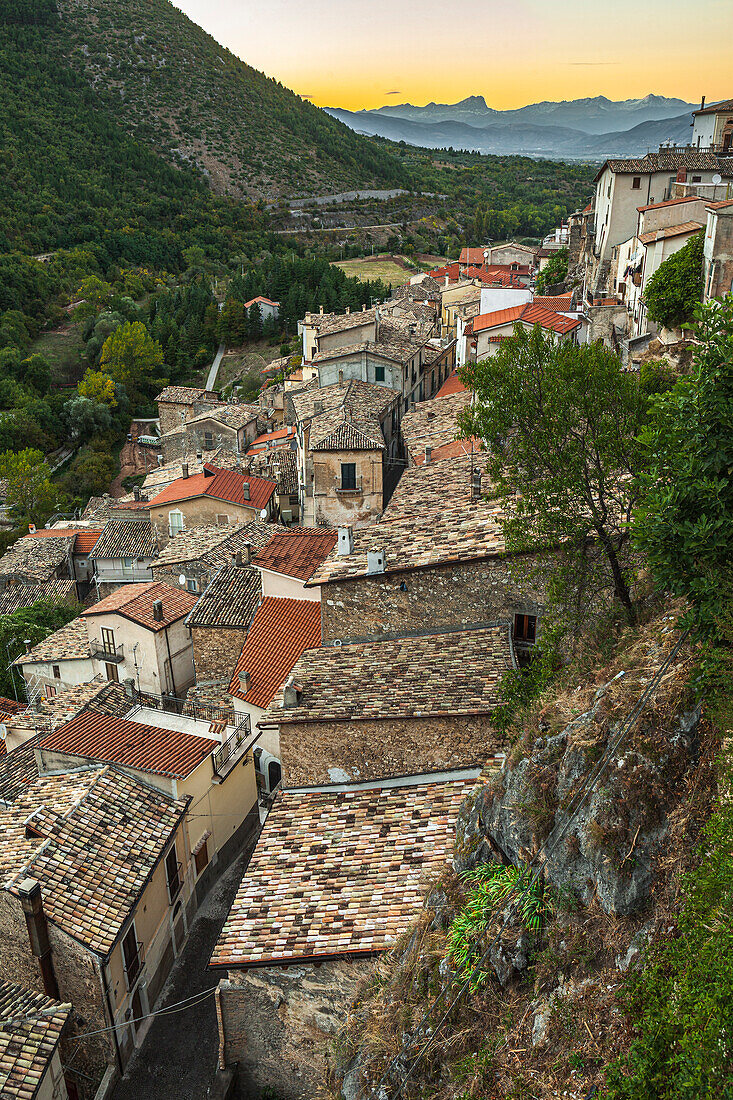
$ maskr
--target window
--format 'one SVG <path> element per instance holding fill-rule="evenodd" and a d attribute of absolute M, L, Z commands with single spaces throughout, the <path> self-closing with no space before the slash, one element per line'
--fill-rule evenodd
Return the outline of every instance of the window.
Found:
<path fill-rule="evenodd" d="M 174 510 L 169 512 L 169 533 L 170 537 L 173 537 L 184 529 L 184 518 L 183 513 L 179 510 Z"/>
<path fill-rule="evenodd" d="M 59 665 L 52 665 L 52 671 L 54 678 L 59 679 L 61 678 L 60 667 Z"/>
<path fill-rule="evenodd" d="M 216 514 L 216 521 L 217 525 L 229 525 L 229 518 L 228 514 Z"/>
<path fill-rule="evenodd" d="M 385 382 L 385 370 L 384 366 L 375 366 L 375 382 Z"/>
<path fill-rule="evenodd" d="M 45 694 L 47 699 L 52 699 L 56 697 L 57 693 L 57 687 L 50 685 L 45 685 Z"/>
<path fill-rule="evenodd" d="M 341 486 L 342 490 L 356 490 L 356 463 L 341 463 Z"/>
<path fill-rule="evenodd" d="M 104 651 L 109 654 L 115 654 L 116 650 L 114 634 L 113 630 L 109 628 L 102 628 L 102 642 Z"/>
<path fill-rule="evenodd" d="M 207 430 L 204 434 L 204 449 L 209 451 L 214 449 L 214 440 L 213 433 Z"/>
<path fill-rule="evenodd" d="M 138 943 L 134 921 L 122 941 L 122 949 L 124 965 L 128 986 L 128 990 L 132 988 L 140 972 L 142 963 L 141 953 L 140 949 L 142 945 Z"/>
<path fill-rule="evenodd" d="M 119 682 L 119 676 L 118 667 L 116 664 L 106 663 L 105 665 L 107 680 L 111 682 Z"/>
<path fill-rule="evenodd" d="M 207 840 L 204 840 L 202 844 L 195 853 L 194 857 L 196 876 L 200 875 L 207 865 L 209 861 L 208 846 Z"/>
<path fill-rule="evenodd" d="M 632 189 L 636 190 L 640 189 L 641 185 L 641 177 L 635 175 L 632 179 Z"/>
<path fill-rule="evenodd" d="M 133 558 L 129 557 L 126 557 L 122 559 L 123 570 L 127 571 L 131 571 L 133 566 Z"/>
<path fill-rule="evenodd" d="M 514 616 L 514 640 L 518 642 L 533 643 L 536 637 L 536 616 L 525 614 L 518 614 Z"/>
<path fill-rule="evenodd" d="M 194 593 L 198 593 L 198 583 L 196 578 L 186 578 L 186 587 L 189 592 Z"/>
<path fill-rule="evenodd" d="M 700 183 L 701 181 L 701 176 L 699 175 L 693 175 L 692 178 L 692 183 Z"/>
<path fill-rule="evenodd" d="M 180 867 L 177 857 L 175 842 L 167 854 L 165 862 L 166 877 L 170 903 L 172 903 L 178 894 L 181 888 Z"/>

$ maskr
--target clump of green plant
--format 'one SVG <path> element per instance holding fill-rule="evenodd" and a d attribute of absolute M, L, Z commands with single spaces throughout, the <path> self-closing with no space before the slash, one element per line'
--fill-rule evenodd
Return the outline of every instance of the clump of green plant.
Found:
<path fill-rule="evenodd" d="M 553 912 L 553 906 L 541 880 L 534 878 L 528 866 L 504 866 L 497 864 L 484 864 L 463 873 L 461 877 L 466 888 L 466 897 L 464 906 L 451 923 L 447 937 L 449 961 L 464 979 L 475 970 L 471 982 L 471 991 L 476 991 L 491 975 L 484 965 L 485 948 L 483 942 L 494 915 L 511 902 L 516 902 L 517 917 L 525 928 L 534 933 L 539 932 L 542 924 Z"/>

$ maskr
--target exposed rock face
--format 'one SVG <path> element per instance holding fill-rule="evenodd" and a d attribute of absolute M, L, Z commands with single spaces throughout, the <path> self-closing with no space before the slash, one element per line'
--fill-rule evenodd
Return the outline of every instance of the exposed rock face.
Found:
<path fill-rule="evenodd" d="M 677 715 L 672 733 L 648 725 L 610 757 L 601 782 L 591 789 L 587 781 L 621 732 L 622 724 L 604 722 L 604 699 L 611 683 L 597 690 L 592 706 L 555 735 L 537 738 L 529 754 L 514 767 L 506 765 L 499 791 L 494 784 L 480 788 L 465 802 L 459 816 L 454 864 L 458 872 L 496 858 L 516 864 L 532 862 L 545 843 L 545 880 L 559 891 L 572 892 L 586 905 L 595 894 L 606 913 L 626 917 L 643 909 L 652 886 L 653 862 L 668 828 L 666 815 L 673 802 L 674 786 L 687 768 L 695 751 L 699 711 Z"/>

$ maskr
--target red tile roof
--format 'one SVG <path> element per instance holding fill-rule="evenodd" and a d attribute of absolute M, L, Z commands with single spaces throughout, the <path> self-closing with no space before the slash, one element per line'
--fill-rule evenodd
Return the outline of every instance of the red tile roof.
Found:
<path fill-rule="evenodd" d="M 572 293 L 568 293 L 563 295 L 549 296 L 535 296 L 533 299 L 533 304 L 541 306 L 552 311 L 559 312 L 570 311 L 572 303 Z"/>
<path fill-rule="evenodd" d="M 653 243 L 658 240 L 663 240 L 686 235 L 690 235 L 703 229 L 703 225 L 699 222 L 693 221 L 688 221 L 679 224 L 658 229 L 641 234 L 639 238 L 640 242 L 645 246 Z"/>
<path fill-rule="evenodd" d="M 733 198 L 728 200 L 723 200 L 711 201 L 706 203 L 706 209 L 711 209 L 713 210 L 725 208 L 733 205 Z"/>
<path fill-rule="evenodd" d="M 464 266 L 471 265 L 482 266 L 485 262 L 484 252 L 488 250 L 483 247 L 464 247 L 461 251 L 459 258 L 459 263 Z"/>
<path fill-rule="evenodd" d="M 262 708 L 267 708 L 305 650 L 321 646 L 321 612 L 320 601 L 314 601 L 275 597 L 266 597 L 258 609 L 250 627 L 236 666 L 229 689 L 230 694 Z M 244 669 L 250 674 L 251 686 L 245 695 L 238 676 Z"/>
<path fill-rule="evenodd" d="M 519 322 L 529 325 L 539 324 L 544 328 L 563 334 L 568 333 L 580 325 L 580 318 L 570 319 L 534 303 L 530 302 L 502 310 L 480 315 L 473 319 L 471 326 L 474 333 L 488 329 Z"/>
<path fill-rule="evenodd" d="M 289 426 L 281 429 L 260 435 L 251 442 L 248 449 L 247 454 L 251 455 L 269 447 L 289 446 L 291 440 L 295 437 L 296 431 L 295 426 Z"/>
<path fill-rule="evenodd" d="M 481 450 L 482 446 L 481 440 L 477 437 L 469 437 L 465 439 L 452 441 L 432 449 L 431 456 L 431 464 L 443 459 L 475 454 Z M 424 451 L 415 455 L 415 465 L 420 467 L 425 461 Z"/>
<path fill-rule="evenodd" d="M 275 307 L 279 307 L 280 303 L 263 296 L 258 296 L 244 303 L 244 308 L 250 308 L 253 304 L 258 303 L 266 304 Z"/>
<path fill-rule="evenodd" d="M 88 530 L 84 531 L 79 531 L 76 536 L 74 551 L 78 554 L 86 554 L 91 552 L 94 548 L 101 535 L 101 530 Z"/>
<path fill-rule="evenodd" d="M 437 397 L 444 397 L 456 393 L 465 391 L 467 389 L 458 376 L 457 372 L 454 371 L 445 381 L 435 395 Z"/>
<path fill-rule="evenodd" d="M 124 585 L 82 613 L 82 618 L 103 614 L 116 613 L 155 632 L 183 618 L 192 611 L 199 598 L 186 590 L 161 582 L 152 581 Z M 163 606 L 163 618 L 160 622 L 153 617 L 153 603 L 159 599 Z"/>
<path fill-rule="evenodd" d="M 184 779 L 218 747 L 218 742 L 212 738 L 169 729 L 164 729 L 98 712 L 85 710 L 54 731 L 42 741 L 42 747 L 51 751 L 61 752 L 91 760 L 115 764 L 173 778 Z"/>
<path fill-rule="evenodd" d="M 304 580 L 308 580 L 317 567 L 328 557 L 338 539 L 335 532 L 308 532 L 283 530 L 276 533 L 267 545 L 258 552 L 252 562 L 255 566 Z"/>
<path fill-rule="evenodd" d="M 261 509 L 266 506 L 276 489 L 276 482 L 217 468 L 206 464 L 202 473 L 184 478 L 180 478 L 173 482 L 149 502 L 149 507 L 153 508 L 168 503 L 173 503 L 204 496 L 255 509 Z M 249 498 L 245 498 L 243 489 L 245 482 L 249 484 Z"/>
<path fill-rule="evenodd" d="M 696 196 L 685 196 L 655 203 L 651 203 L 643 206 L 637 207 L 637 212 L 644 212 L 650 210 L 663 208 L 684 203 L 700 201 L 700 197 Z"/>

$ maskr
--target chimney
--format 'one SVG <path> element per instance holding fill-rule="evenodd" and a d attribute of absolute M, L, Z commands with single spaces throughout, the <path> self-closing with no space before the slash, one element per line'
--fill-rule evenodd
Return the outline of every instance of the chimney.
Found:
<path fill-rule="evenodd" d="M 189 468 L 188 463 L 182 463 L 182 479 L 187 479 L 189 476 Z"/>
<path fill-rule="evenodd" d="M 234 566 L 241 566 L 244 564 L 242 552 L 241 550 L 237 550 L 233 556 Z"/>
<path fill-rule="evenodd" d="M 701 101 L 700 110 L 703 110 L 705 106 L 706 98 L 703 94 Z"/>
<path fill-rule="evenodd" d="M 298 705 L 302 696 L 302 685 L 297 682 L 291 674 L 286 682 L 283 689 L 283 708 L 293 708 Z"/>
<path fill-rule="evenodd" d="M 365 302 L 362 305 L 362 312 L 366 312 L 367 307 Z"/>
<path fill-rule="evenodd" d="M 238 675 L 239 683 L 242 690 L 245 694 L 250 690 L 251 684 L 251 677 L 249 672 L 245 670 L 241 670 Z"/>
<path fill-rule="evenodd" d="M 246 501 L 250 500 L 250 486 L 249 482 L 244 482 L 242 486 L 242 491 L 243 497 Z"/>
<path fill-rule="evenodd" d="M 482 471 L 477 467 L 472 470 L 471 487 L 471 499 L 475 501 L 481 499 L 481 491 Z"/>
<path fill-rule="evenodd" d="M 203 460 L 203 452 L 199 449 L 196 453 L 196 458 L 198 462 L 202 462 Z"/>
<path fill-rule="evenodd" d="M 353 528 L 350 526 L 341 526 L 337 528 L 337 552 L 339 556 L 349 556 L 353 551 L 354 546 L 353 533 Z"/>
<path fill-rule="evenodd" d="M 133 489 L 133 496 L 135 501 L 140 501 L 141 496 L 140 487 L 136 484 Z"/>
<path fill-rule="evenodd" d="M 164 459 L 162 453 L 157 455 L 157 461 L 159 466 L 162 466 L 164 463 Z"/>
<path fill-rule="evenodd" d="M 425 464 L 429 464 L 431 460 L 432 450 L 431 446 L 425 446 Z"/>
<path fill-rule="evenodd" d="M 324 404 L 322 400 L 315 400 L 314 403 L 314 416 L 322 415 L 324 411 Z"/>
<path fill-rule="evenodd" d="M 344 373 L 342 369 L 340 369 L 338 373 L 339 385 L 343 387 L 344 381 Z"/>
<path fill-rule="evenodd" d="M 39 961 L 44 991 L 47 996 L 57 1001 L 61 999 L 52 959 L 52 953 L 44 910 L 40 884 L 35 878 L 24 878 L 17 887 L 25 919 L 32 953 Z"/>
<path fill-rule="evenodd" d="M 131 678 L 125 678 L 122 683 L 125 698 L 130 701 L 134 701 L 135 694 L 134 689 L 134 680 Z"/>
<path fill-rule="evenodd" d="M 345 310 L 345 312 L 347 316 L 350 315 L 350 308 L 348 305 Z"/>
<path fill-rule="evenodd" d="M 153 601 L 152 609 L 153 611 L 153 617 L 156 622 L 162 622 L 164 617 L 163 614 L 163 605 L 160 599 Z"/>
<path fill-rule="evenodd" d="M 32 644 L 30 639 L 24 639 L 24 643 L 26 654 L 28 654 L 31 652 Z"/>
<path fill-rule="evenodd" d="M 320 305 L 319 308 L 319 314 L 322 316 L 324 312 L 324 308 L 323 305 Z"/>
<path fill-rule="evenodd" d="M 29 523 L 28 528 L 30 534 L 34 534 L 36 531 L 36 525 L 32 523 Z"/>
<path fill-rule="evenodd" d="M 385 571 L 385 550 L 367 551 L 367 575 L 383 574 Z"/>

